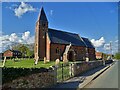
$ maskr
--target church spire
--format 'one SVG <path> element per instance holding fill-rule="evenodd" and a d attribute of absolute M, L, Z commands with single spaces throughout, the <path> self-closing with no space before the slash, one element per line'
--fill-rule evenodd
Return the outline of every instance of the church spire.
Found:
<path fill-rule="evenodd" d="M 48 22 L 46 15 L 44 11 L 43 6 L 40 11 L 39 18 L 38 16 L 38 21 L 41 21 Z"/>

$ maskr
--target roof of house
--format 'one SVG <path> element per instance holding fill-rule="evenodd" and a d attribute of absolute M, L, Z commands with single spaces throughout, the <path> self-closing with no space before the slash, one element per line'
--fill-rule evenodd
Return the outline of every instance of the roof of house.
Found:
<path fill-rule="evenodd" d="M 85 43 L 88 48 L 96 48 L 94 46 L 88 38 L 81 37 Z"/>
<path fill-rule="evenodd" d="M 13 50 L 9 49 L 9 51 L 16 53 L 21 53 L 21 52 L 17 50 Z M 7 49 L 7 51 L 8 51 L 8 50 Z M 5 50 L 5 52 L 6 52 L 6 51 Z"/>
<path fill-rule="evenodd" d="M 12 52 L 18 53 L 22 53 L 20 51 L 16 50 L 12 50 Z"/>
<path fill-rule="evenodd" d="M 85 43 L 83 41 L 79 35 L 78 34 L 66 32 L 58 30 L 52 29 L 48 29 L 48 34 L 50 38 L 51 43 L 55 43 L 64 44 L 70 44 L 71 42 L 72 45 L 79 46 L 85 46 L 86 47 Z"/>
<path fill-rule="evenodd" d="M 49 22 L 48 21 L 44 11 L 43 6 L 40 11 L 40 13 L 38 19 L 38 20 L 43 21 Z"/>

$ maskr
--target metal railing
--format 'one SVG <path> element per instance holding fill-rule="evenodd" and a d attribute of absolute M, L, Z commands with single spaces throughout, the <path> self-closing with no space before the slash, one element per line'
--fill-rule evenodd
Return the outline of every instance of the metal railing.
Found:
<path fill-rule="evenodd" d="M 72 64 L 66 63 L 68 64 L 61 64 L 57 66 L 57 82 L 62 82 L 68 79 L 73 76 L 72 73 Z"/>

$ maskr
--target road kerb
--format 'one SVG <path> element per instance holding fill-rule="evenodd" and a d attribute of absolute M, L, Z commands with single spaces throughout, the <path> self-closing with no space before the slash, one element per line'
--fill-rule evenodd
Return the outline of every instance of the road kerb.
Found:
<path fill-rule="evenodd" d="M 107 66 L 103 69 L 98 72 L 95 72 L 97 73 L 93 75 L 88 77 L 87 80 L 82 83 L 78 86 L 79 90 L 81 87 L 81 89 L 85 87 L 87 85 L 92 81 L 94 80 L 104 72 L 114 64 L 111 64 Z"/>

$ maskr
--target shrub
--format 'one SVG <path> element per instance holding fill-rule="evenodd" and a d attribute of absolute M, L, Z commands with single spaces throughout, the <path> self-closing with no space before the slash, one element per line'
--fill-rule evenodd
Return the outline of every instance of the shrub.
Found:
<path fill-rule="evenodd" d="M 40 67 L 42 68 L 9 68 L 3 67 L 2 70 L 2 80 L 3 78 L 2 82 L 3 84 L 7 82 L 9 82 L 19 77 L 33 74 L 37 73 L 48 72 L 48 69 L 44 68 Z"/>

